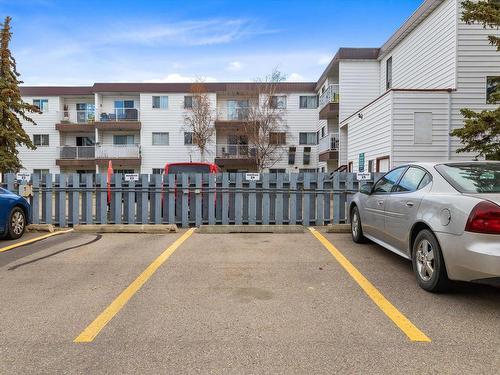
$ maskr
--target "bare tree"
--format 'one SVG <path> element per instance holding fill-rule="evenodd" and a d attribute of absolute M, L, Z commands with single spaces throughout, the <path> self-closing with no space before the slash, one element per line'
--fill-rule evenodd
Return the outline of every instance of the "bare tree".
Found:
<path fill-rule="evenodd" d="M 279 84 L 285 80 L 286 76 L 275 67 L 272 72 L 263 79 L 257 79 L 257 85 L 258 103 L 248 109 L 248 120 L 244 125 L 244 131 L 248 141 L 250 151 L 255 160 L 258 171 L 261 172 L 265 169 L 273 166 L 279 161 L 285 151 L 287 127 L 284 116 L 286 109 L 286 97 L 277 96 L 279 93 Z"/>
<path fill-rule="evenodd" d="M 201 161 L 205 161 L 205 157 L 208 151 L 208 146 L 212 140 L 215 133 L 214 121 L 215 119 L 215 112 L 213 108 L 205 85 L 203 81 L 199 80 L 191 86 L 191 103 L 184 103 L 187 110 L 184 116 L 185 127 L 192 135 L 192 144 L 199 150 Z"/>

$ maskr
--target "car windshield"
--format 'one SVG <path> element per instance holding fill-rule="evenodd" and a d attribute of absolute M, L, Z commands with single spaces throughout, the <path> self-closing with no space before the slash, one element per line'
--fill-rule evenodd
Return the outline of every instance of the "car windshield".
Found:
<path fill-rule="evenodd" d="M 210 173 L 210 166 L 208 165 L 194 164 L 186 164 L 184 165 L 170 165 L 168 169 L 168 174 L 195 173 Z"/>
<path fill-rule="evenodd" d="M 500 163 L 458 163 L 456 164 L 445 164 L 437 165 L 436 168 L 447 181 L 460 192 L 465 193 L 500 193 Z"/>

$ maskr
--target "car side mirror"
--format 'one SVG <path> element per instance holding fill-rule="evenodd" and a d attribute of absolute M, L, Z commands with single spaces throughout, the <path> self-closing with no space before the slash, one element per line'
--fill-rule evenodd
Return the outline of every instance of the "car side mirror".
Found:
<path fill-rule="evenodd" d="M 362 184 L 359 191 L 361 192 L 359 193 L 370 195 L 372 191 L 372 187 L 368 184 Z"/>

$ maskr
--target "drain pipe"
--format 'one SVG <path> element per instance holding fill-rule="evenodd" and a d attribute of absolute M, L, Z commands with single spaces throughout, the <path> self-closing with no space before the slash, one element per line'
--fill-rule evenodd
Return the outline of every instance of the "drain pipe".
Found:
<path fill-rule="evenodd" d="M 452 130 L 452 89 L 448 89 L 448 134 L 447 141 L 448 139 L 447 146 L 447 154 L 448 160 L 451 160 L 451 136 L 450 134 Z"/>

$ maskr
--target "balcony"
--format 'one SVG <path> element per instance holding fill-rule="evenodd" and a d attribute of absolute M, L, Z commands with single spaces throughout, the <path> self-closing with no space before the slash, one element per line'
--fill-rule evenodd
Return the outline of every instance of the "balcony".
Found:
<path fill-rule="evenodd" d="M 247 145 L 229 144 L 216 144 L 216 156 L 215 160 L 218 165 L 223 165 L 224 167 L 228 167 L 238 165 L 255 165 L 255 149 L 251 146 Z"/>
<path fill-rule="evenodd" d="M 339 107 L 339 84 L 331 84 L 319 98 L 319 106 L 320 110 L 319 117 L 321 119 L 329 119 L 334 118 L 338 115 Z"/>
<path fill-rule="evenodd" d="M 59 159 L 56 160 L 56 165 L 64 167 L 91 167 L 95 166 L 95 146 L 60 146 L 59 149 Z"/>
<path fill-rule="evenodd" d="M 96 145 L 96 149 L 95 154 L 96 159 L 140 159 L 140 145 L 136 144 L 128 144 L 124 145 Z"/>
<path fill-rule="evenodd" d="M 56 124 L 56 130 L 63 132 L 92 132 L 95 128 L 95 112 L 92 108 L 87 110 L 76 110 L 72 111 L 68 110 L 60 111 L 58 113 L 58 121 Z"/>
<path fill-rule="evenodd" d="M 229 110 L 225 113 L 218 115 L 215 122 L 215 126 L 217 130 L 231 129 L 236 129 L 242 126 L 245 122 L 249 120 L 250 108 L 246 107 L 233 108 Z"/>
<path fill-rule="evenodd" d="M 100 130 L 120 130 L 129 131 L 140 130 L 141 126 L 139 112 L 138 108 L 114 108 L 109 111 L 100 111 L 98 120 L 95 123 L 96 128 Z"/>
<path fill-rule="evenodd" d="M 339 133 L 333 133 L 328 136 L 321 139 L 319 143 L 319 161 L 338 160 L 339 152 Z"/>

